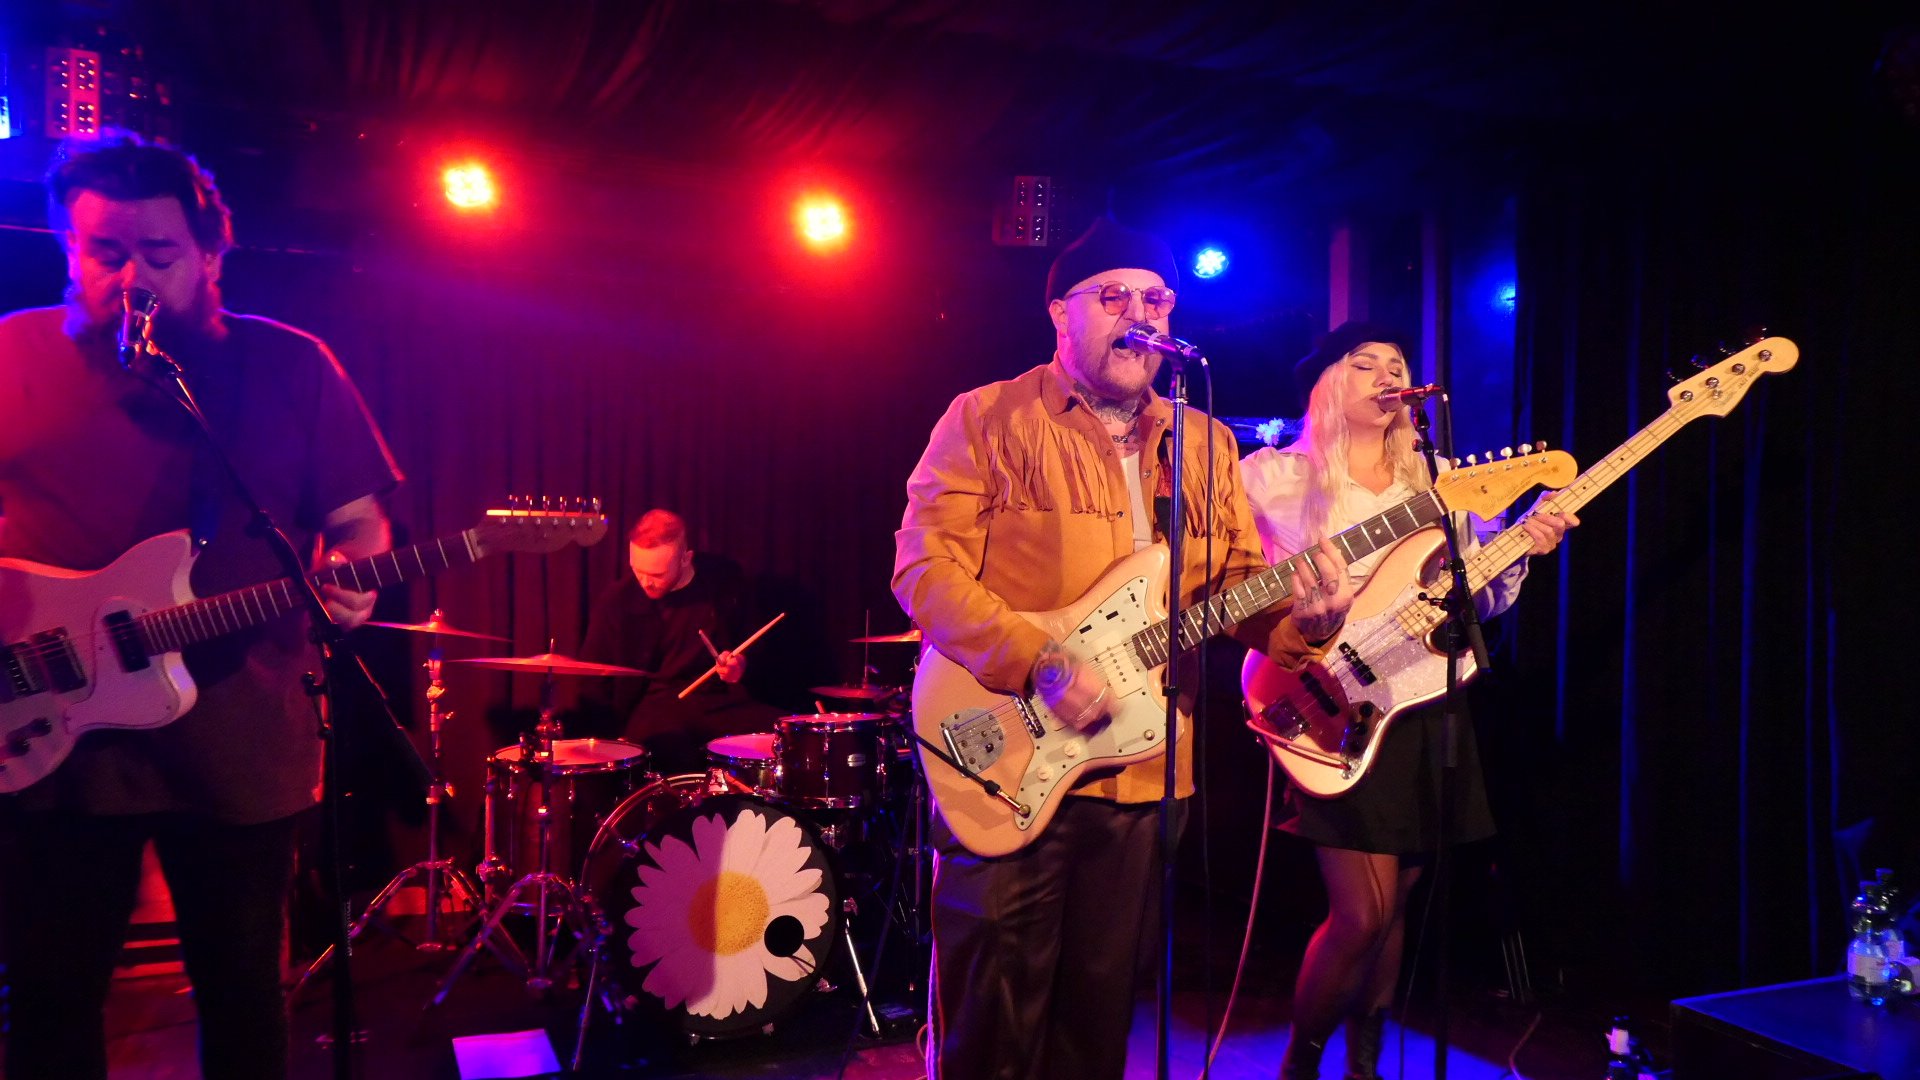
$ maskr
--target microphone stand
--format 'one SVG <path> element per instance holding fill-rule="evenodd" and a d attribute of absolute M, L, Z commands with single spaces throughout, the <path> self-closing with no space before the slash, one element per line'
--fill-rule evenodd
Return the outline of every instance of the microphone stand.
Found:
<path fill-rule="evenodd" d="M 1430 884 L 1437 907 L 1436 1008 L 1433 1075 L 1436 1080 L 1446 1080 L 1449 1036 L 1450 869 L 1448 826 L 1457 774 L 1462 698 L 1458 669 L 1462 641 L 1471 649 L 1481 672 L 1491 668 L 1472 593 L 1469 586 L 1453 512 L 1442 514 L 1439 521 L 1446 540 L 1451 588 L 1446 600 L 1428 602 L 1446 605 L 1449 618 L 1444 638 L 1448 658 L 1440 745 L 1441 773 L 1437 799 L 1433 878 Z M 1423 408 L 1414 407 L 1410 411 L 1431 479 L 1438 480 L 1438 468 L 1430 421 Z M 1449 398 L 1444 393 L 1437 396 L 1446 415 L 1445 427 L 1450 436 L 1453 429 Z"/>
<path fill-rule="evenodd" d="M 1176 797 L 1180 660 L 1185 502 L 1184 435 L 1187 400 L 1186 356 L 1163 351 L 1170 364 L 1168 399 L 1172 406 L 1170 466 L 1171 495 L 1167 531 L 1170 565 L 1168 588 L 1168 664 L 1163 686 L 1166 697 L 1163 794 L 1160 801 L 1158 845 L 1161 862 L 1160 905 L 1161 962 L 1157 974 L 1157 1080 L 1169 1080 L 1171 1073 L 1171 1035 L 1174 943 L 1175 822 L 1174 807 Z M 1197 357 L 1198 363 L 1205 365 L 1204 357 Z"/>
<path fill-rule="evenodd" d="M 397 730 L 399 725 L 388 701 L 357 654 L 344 644 L 344 631 L 329 613 L 303 559 L 244 481 L 230 456 L 222 449 L 189 386 L 182 366 L 152 340 L 151 305 L 137 342 L 121 342 L 120 357 L 130 373 L 169 395 L 187 414 L 228 475 L 236 495 L 248 507 L 251 519 L 245 532 L 262 540 L 273 550 L 301 596 L 311 618 L 310 635 L 320 654 L 319 672 L 303 675 L 303 685 L 312 704 L 323 748 L 323 800 L 325 804 L 321 858 L 336 909 L 331 924 L 334 967 L 332 1046 L 333 1075 L 339 1080 L 352 1077 L 351 1049 L 354 1039 L 354 1004 L 351 967 L 350 912 L 344 884 L 342 851 L 342 790 L 340 780 L 341 739 L 339 728 L 332 722 L 331 682 L 325 678 L 338 649 L 353 659 L 375 690 Z M 136 370 L 138 357 L 146 356 L 155 374 L 151 376 Z M 426 770 L 415 751 L 417 771 Z"/>

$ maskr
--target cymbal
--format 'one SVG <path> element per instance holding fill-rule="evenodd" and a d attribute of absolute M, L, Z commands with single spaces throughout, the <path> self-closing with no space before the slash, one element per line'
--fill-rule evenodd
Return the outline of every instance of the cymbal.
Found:
<path fill-rule="evenodd" d="M 422 633 L 461 637 L 502 642 L 510 642 L 510 638 L 471 631 L 457 628 L 439 619 L 436 611 L 435 617 L 424 623 L 369 622 L 364 625 Z"/>
<path fill-rule="evenodd" d="M 457 658 L 447 662 L 535 674 L 547 674 L 575 676 L 639 676 L 652 677 L 654 673 L 633 668 L 585 661 L 558 654 L 548 653 L 525 657 L 493 657 Z"/>
<path fill-rule="evenodd" d="M 907 631 L 895 634 L 856 637 L 848 640 L 857 643 L 919 643 L 923 640 L 921 632 L 917 626 Z"/>
<path fill-rule="evenodd" d="M 902 692 L 902 688 L 878 685 L 867 686 L 826 686 L 809 688 L 811 693 L 822 696 L 849 699 L 880 700 L 895 696 Z"/>

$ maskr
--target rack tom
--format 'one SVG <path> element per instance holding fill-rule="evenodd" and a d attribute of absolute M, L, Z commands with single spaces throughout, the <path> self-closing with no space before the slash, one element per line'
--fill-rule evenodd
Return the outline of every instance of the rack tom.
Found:
<path fill-rule="evenodd" d="M 872 713 L 818 713 L 784 717 L 776 720 L 775 749 L 779 798 L 786 803 L 814 809 L 858 809 L 880 803 L 887 793 L 887 777 L 901 736 L 895 717 Z"/>

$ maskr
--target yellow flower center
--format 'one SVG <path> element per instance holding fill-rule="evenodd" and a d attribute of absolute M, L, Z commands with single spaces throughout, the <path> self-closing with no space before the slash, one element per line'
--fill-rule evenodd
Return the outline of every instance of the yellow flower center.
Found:
<path fill-rule="evenodd" d="M 731 956 L 761 941 L 768 923 L 770 904 L 766 893 L 760 882 L 751 875 L 730 871 L 724 871 L 696 891 L 689 905 L 687 919 L 690 936 L 701 948 L 718 955 Z"/>

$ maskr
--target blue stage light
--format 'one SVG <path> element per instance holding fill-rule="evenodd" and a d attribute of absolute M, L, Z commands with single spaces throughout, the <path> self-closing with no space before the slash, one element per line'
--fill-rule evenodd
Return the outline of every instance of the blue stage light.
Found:
<path fill-rule="evenodd" d="M 1209 247 L 1200 251 L 1195 259 L 1194 272 L 1197 277 L 1204 279 L 1210 279 L 1218 276 L 1226 270 L 1228 260 L 1226 253 L 1218 248 Z"/>
<path fill-rule="evenodd" d="M 1504 314 L 1511 314 L 1515 310 L 1517 298 L 1517 284 L 1512 282 L 1506 282 L 1497 286 L 1494 293 L 1492 305 L 1494 309 Z"/>

